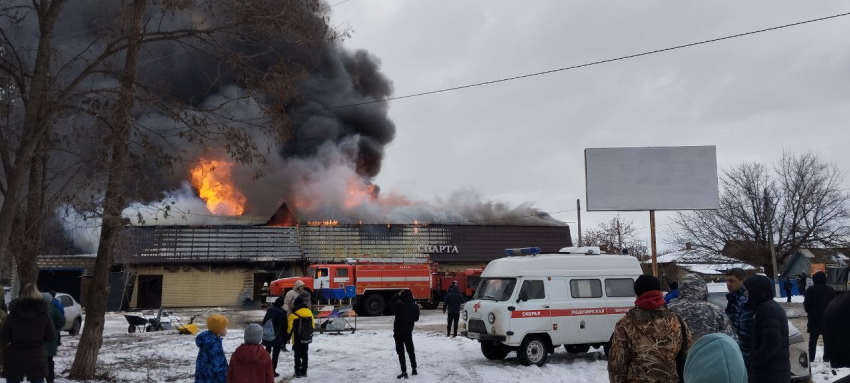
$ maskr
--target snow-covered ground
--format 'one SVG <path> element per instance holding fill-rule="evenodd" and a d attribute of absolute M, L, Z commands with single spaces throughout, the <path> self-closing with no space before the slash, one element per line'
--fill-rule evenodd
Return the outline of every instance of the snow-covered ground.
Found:
<path fill-rule="evenodd" d="M 561 347 L 543 368 L 521 366 L 513 353 L 504 361 L 490 362 L 482 356 L 477 341 L 461 338 L 446 338 L 444 316 L 438 310 L 425 310 L 414 334 L 414 340 L 420 375 L 410 379 L 422 382 L 444 382 L 451 381 L 474 382 L 482 381 L 493 382 L 608 382 L 606 359 L 600 349 L 584 354 L 569 354 Z M 197 351 L 193 336 L 179 335 L 172 331 L 128 334 L 124 316 L 110 313 L 107 318 L 103 347 L 100 354 L 98 371 L 103 374 L 98 381 L 143 382 L 192 382 Z M 358 318 L 358 329 L 354 334 L 346 333 L 342 335 L 316 334 L 310 347 L 308 379 L 299 381 L 395 382 L 399 369 L 392 336 L 392 317 Z M 262 317 L 262 311 L 225 312 L 231 321 L 223 346 L 228 356 L 241 344 L 246 323 L 259 321 Z M 79 338 L 64 336 L 56 361 L 56 372 L 66 377 Z M 828 367 L 819 359 L 812 368 L 815 382 L 830 382 L 850 373 L 847 368 L 834 377 Z M 291 353 L 282 353 L 278 371 L 281 375 L 279 382 L 289 381 L 293 369 Z M 183 315 L 208 314 L 210 311 L 197 311 Z M 198 323 L 203 327 L 204 319 L 198 319 Z M 56 382 L 70 382 L 60 378 Z"/>

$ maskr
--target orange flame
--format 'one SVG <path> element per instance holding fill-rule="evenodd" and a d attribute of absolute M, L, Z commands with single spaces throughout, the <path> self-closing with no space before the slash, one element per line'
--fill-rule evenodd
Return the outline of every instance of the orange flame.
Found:
<path fill-rule="evenodd" d="M 199 190 L 200 198 L 204 200 L 211 213 L 218 215 L 241 215 L 244 210 L 244 206 L 246 202 L 246 197 L 232 184 L 231 171 L 235 163 L 217 160 L 210 160 L 202 158 L 197 166 L 191 170 L 191 182 L 194 187 Z"/>
<path fill-rule="evenodd" d="M 336 220 L 327 220 L 325 221 L 308 221 L 308 225 L 311 226 L 337 226 L 339 222 Z"/>
<path fill-rule="evenodd" d="M 344 204 L 345 208 L 349 210 L 366 202 L 372 201 L 376 200 L 378 191 L 376 186 L 372 184 L 368 184 L 359 179 L 353 179 L 348 181 L 347 186 L 347 195 Z"/>

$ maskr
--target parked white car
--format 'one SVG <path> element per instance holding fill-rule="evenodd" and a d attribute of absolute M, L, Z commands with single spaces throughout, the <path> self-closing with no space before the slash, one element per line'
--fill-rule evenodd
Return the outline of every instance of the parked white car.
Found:
<path fill-rule="evenodd" d="M 81 305 L 75 301 L 73 297 L 64 293 L 57 293 L 56 297 L 64 307 L 65 313 L 66 323 L 61 331 L 66 331 L 73 336 L 77 335 L 80 331 L 82 325 L 83 315 L 83 311 Z"/>

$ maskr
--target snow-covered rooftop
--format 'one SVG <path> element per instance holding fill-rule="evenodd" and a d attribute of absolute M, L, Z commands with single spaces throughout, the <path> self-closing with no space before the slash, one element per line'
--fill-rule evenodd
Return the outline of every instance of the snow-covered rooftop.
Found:
<path fill-rule="evenodd" d="M 678 266 L 691 272 L 706 275 L 720 275 L 726 270 L 734 268 L 750 269 L 754 269 L 754 267 L 739 260 L 724 256 L 720 254 L 700 249 L 686 249 L 662 255 L 657 257 L 658 264 L 663 264 L 674 263 Z M 644 262 L 651 263 L 651 259 Z"/>

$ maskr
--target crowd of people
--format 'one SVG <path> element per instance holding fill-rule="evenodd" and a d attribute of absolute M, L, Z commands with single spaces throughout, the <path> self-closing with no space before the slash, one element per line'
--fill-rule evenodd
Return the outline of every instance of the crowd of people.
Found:
<path fill-rule="evenodd" d="M 724 310 L 709 302 L 707 285 L 701 276 L 690 274 L 683 277 L 674 285 L 676 294 L 668 302 L 657 277 L 641 275 L 634 283 L 635 305 L 615 326 L 608 361 L 609 380 L 614 383 L 661 382 L 677 383 L 789 382 L 791 378 L 788 325 L 785 311 L 774 299 L 774 285 L 767 277 L 760 275 L 748 276 L 743 269 L 733 269 L 726 272 L 727 302 Z M 295 378 L 307 377 L 309 348 L 314 324 L 309 293 L 301 282 L 283 297 L 278 297 L 267 311 L 261 324 L 249 324 L 244 331 L 244 343 L 237 348 L 228 361 L 221 341 L 227 333 L 228 318 L 218 314 L 207 317 L 207 329 L 194 339 L 198 349 L 194 381 L 207 383 L 273 382 L 276 377 L 280 351 L 287 352 L 287 343 L 292 345 Z M 0 307 L 0 356 L 3 377 L 9 382 L 51 382 L 55 379 L 53 359 L 61 342 L 59 334 L 65 323 L 63 308 L 54 295 L 39 292 L 34 285 L 28 283 L 7 307 Z M 823 338 L 824 346 L 823 360 L 835 368 L 850 367 L 850 331 L 844 322 L 850 315 L 850 294 L 837 295 L 836 291 L 827 285 L 825 273 L 813 274 L 813 285 L 806 289 L 804 307 L 808 315 L 809 361 L 815 361 L 818 339 Z M 408 379 L 407 358 L 413 375 L 418 375 L 412 332 L 421 312 L 410 291 L 405 290 L 394 296 L 388 304 L 394 314 L 393 335 L 401 371 L 397 378 Z M 456 336 L 459 315 L 464 299 L 454 284 L 444 299 L 443 313 L 447 315 L 447 336 Z M 850 382 L 850 376 L 836 382 Z"/>
<path fill-rule="evenodd" d="M 609 380 L 614 383 L 654 382 L 717 383 L 771 382 L 791 382 L 788 322 L 785 311 L 774 299 L 774 286 L 771 280 L 761 275 L 748 276 L 743 269 L 733 269 L 726 272 L 727 302 L 725 311 L 708 302 L 708 292 L 705 281 L 698 275 L 686 275 L 675 284 L 677 297 L 667 303 L 656 277 L 642 274 L 635 282 L 634 289 L 637 299 L 634 307 L 616 325 L 609 354 Z M 819 272 L 813 276 L 814 284 L 806 291 L 804 307 L 808 314 L 809 362 L 815 361 L 818 337 L 824 338 L 824 361 L 829 361 L 833 368 L 850 367 L 850 350 L 846 346 L 850 340 L 850 331 L 840 318 L 850 318 L 850 294 L 843 294 L 837 299 L 835 290 L 826 285 L 826 274 Z M 837 382 L 850 382 L 850 376 Z"/>

